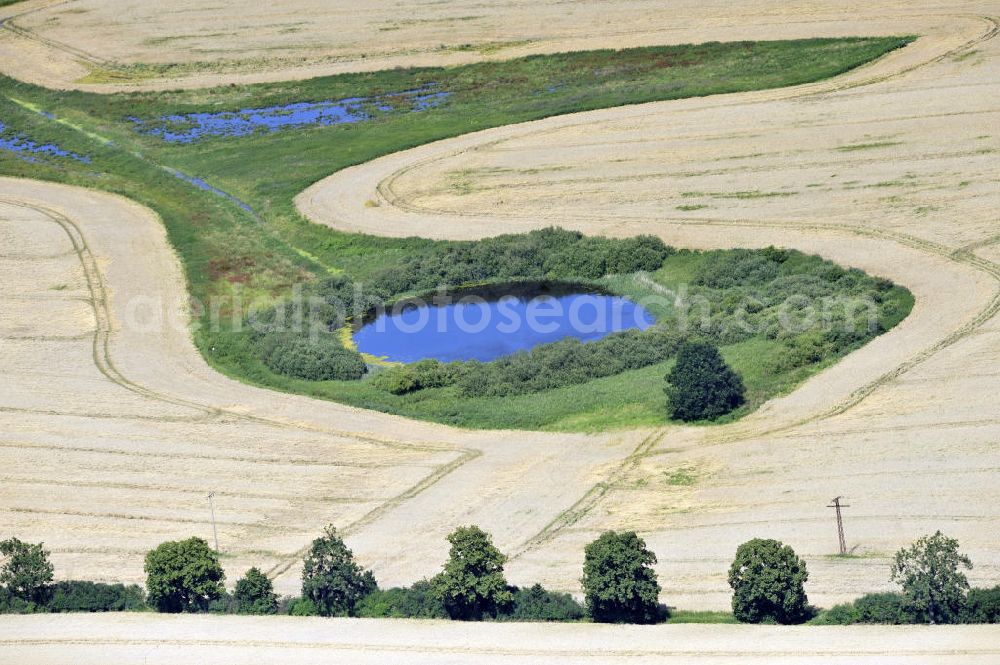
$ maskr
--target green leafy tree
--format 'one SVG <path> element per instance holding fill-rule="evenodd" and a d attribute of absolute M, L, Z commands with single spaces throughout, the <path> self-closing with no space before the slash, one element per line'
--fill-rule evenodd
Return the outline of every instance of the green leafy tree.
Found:
<path fill-rule="evenodd" d="M 302 580 L 302 595 L 313 602 L 319 614 L 325 616 L 354 616 L 357 603 L 378 588 L 372 571 L 364 571 L 355 561 L 352 553 L 331 524 L 324 529 L 324 536 L 314 540 L 304 561 Z"/>
<path fill-rule="evenodd" d="M 261 615 L 273 614 L 277 612 L 278 602 L 271 580 L 256 567 L 252 567 L 247 572 L 237 583 L 233 593 L 234 611 L 238 614 Z"/>
<path fill-rule="evenodd" d="M 634 532 L 619 532 L 608 531 L 586 546 L 582 583 L 585 593 L 586 605 L 591 616 L 595 621 L 609 623 L 655 623 L 663 615 L 658 601 L 660 590 L 655 571 L 650 567 L 658 561 L 655 554 L 646 548 L 645 542 Z"/>
<path fill-rule="evenodd" d="M 729 584 L 733 590 L 732 606 L 734 614 L 739 621 L 747 623 L 767 623 L 774 622 L 784 624 L 799 623 L 809 618 L 808 600 L 803 586 L 808 577 L 805 561 L 796 555 L 792 548 L 774 539 L 753 539 L 739 546 L 728 576 Z"/>
<path fill-rule="evenodd" d="M 935 534 L 922 537 L 910 546 L 896 553 L 891 572 L 891 580 L 901 585 L 906 609 L 918 623 L 953 623 L 958 621 L 969 590 L 969 583 L 961 569 L 972 569 L 970 558 L 959 553 L 959 541 L 946 537 L 938 530 Z"/>
<path fill-rule="evenodd" d="M 49 596 L 54 569 L 48 558 L 49 554 L 43 547 L 43 543 L 33 544 L 23 542 L 16 538 L 0 541 L 0 553 L 4 558 L 0 573 L 0 583 L 6 591 L 8 595 L 28 603 L 39 604 L 45 603 Z"/>
<path fill-rule="evenodd" d="M 451 545 L 449 558 L 442 572 L 435 577 L 432 582 L 450 617 L 461 620 L 479 620 L 486 616 L 495 617 L 510 606 L 513 598 L 502 569 L 507 559 L 492 543 L 490 536 L 477 526 L 458 527 L 447 537 Z"/>
<path fill-rule="evenodd" d="M 677 353 L 675 365 L 666 378 L 668 384 L 665 390 L 668 398 L 668 412 L 672 418 L 685 421 L 712 419 L 728 413 L 744 403 L 745 388 L 741 377 L 728 366 L 717 349 L 709 343 L 693 342 L 682 345 Z"/>
<path fill-rule="evenodd" d="M 717 348 L 705 342 L 687 342 L 677 352 L 677 360 L 667 377 L 667 410 L 672 418 L 679 420 L 709 420 L 727 414 L 744 402 L 743 379 L 728 366 Z"/>
<path fill-rule="evenodd" d="M 225 576 L 216 554 L 202 538 L 193 537 L 185 540 L 165 542 L 146 554 L 144 569 L 147 576 L 147 603 L 161 613 L 206 612 L 210 604 L 225 593 L 224 581 Z"/>

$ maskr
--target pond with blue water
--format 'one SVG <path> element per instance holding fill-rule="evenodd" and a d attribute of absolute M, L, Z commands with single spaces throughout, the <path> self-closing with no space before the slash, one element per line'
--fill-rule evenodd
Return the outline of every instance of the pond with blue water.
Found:
<path fill-rule="evenodd" d="M 520 290 L 502 295 L 495 292 L 485 294 L 465 293 L 402 301 L 369 318 L 353 335 L 358 351 L 394 362 L 409 363 L 425 359 L 434 359 L 444 362 L 472 360 L 486 362 L 540 345 L 572 337 L 588 343 L 616 332 L 633 329 L 644 330 L 655 324 L 653 316 L 639 304 L 620 296 L 594 292 L 567 292 L 563 289 L 543 287 L 530 292 Z"/>

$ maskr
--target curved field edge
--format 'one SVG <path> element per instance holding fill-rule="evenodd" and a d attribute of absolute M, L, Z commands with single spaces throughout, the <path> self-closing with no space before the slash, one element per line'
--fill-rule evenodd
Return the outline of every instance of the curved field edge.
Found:
<path fill-rule="evenodd" d="M 430 241 L 413 239 L 389 240 L 333 231 L 304 221 L 291 202 L 301 189 L 334 171 L 403 149 L 476 130 L 596 108 L 717 93 L 771 88 L 820 80 L 851 70 L 909 42 L 908 38 L 785 41 L 665 47 L 669 53 L 708 51 L 728 56 L 732 66 L 742 66 L 746 48 L 776 48 L 776 57 L 805 62 L 799 49 L 851 45 L 858 49 L 843 62 L 823 63 L 807 72 L 783 69 L 771 78 L 746 76 L 700 88 L 665 84 L 641 67 L 657 49 L 540 56 L 509 62 L 444 69 L 407 70 L 206 92 L 102 96 L 48 91 L 8 80 L 1 83 L 0 113 L 16 119 L 30 133 L 93 156 L 90 165 L 34 163 L 5 159 L 0 164 L 3 173 L 99 188 L 131 197 L 157 211 L 166 224 L 171 241 L 182 258 L 191 292 L 204 303 L 220 297 L 231 303 L 278 297 L 298 282 L 340 272 L 361 276 Z M 431 81 L 447 88 L 453 80 L 456 91 L 445 107 L 365 126 L 307 129 L 239 139 L 227 138 L 192 146 L 166 146 L 157 139 L 135 135 L 124 111 L 150 117 L 170 111 L 199 109 L 208 104 L 278 104 L 305 98 L 334 98 L 367 90 L 401 90 Z M 580 404 L 581 388 L 596 410 L 519 421 L 510 415 L 523 409 L 516 402 L 501 419 L 465 425 L 585 430 L 651 424 L 657 420 L 650 409 L 630 413 L 607 398 L 621 376 L 570 388 L 554 397 L 566 404 Z M 224 325 L 220 332 L 209 331 L 211 314 L 205 309 L 194 339 L 210 364 L 231 377 L 271 388 L 329 398 L 314 386 L 287 381 L 270 373 L 254 372 L 243 351 L 227 354 L 237 340 Z M 171 169 L 195 175 L 253 208 L 251 212 L 173 176 Z M 606 76 L 603 87 L 579 74 L 591 72 L 594 62 L 619 63 L 623 58 L 640 69 L 619 68 Z M 554 70 L 563 74 L 564 84 L 525 105 L 526 88 L 536 98 L 539 81 L 551 80 Z M 455 423 L 454 415 L 406 411 L 405 415 Z M 807 375 L 775 389 L 774 394 L 786 393 Z M 353 405 L 387 409 L 361 397 Z M 519 82 L 497 89 L 495 79 Z M 697 61 L 687 75 L 704 74 Z"/>

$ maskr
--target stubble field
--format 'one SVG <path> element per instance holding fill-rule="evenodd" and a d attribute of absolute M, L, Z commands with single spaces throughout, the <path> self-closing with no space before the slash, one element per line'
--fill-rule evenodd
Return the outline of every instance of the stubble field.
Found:
<path fill-rule="evenodd" d="M 317 223 L 381 234 L 465 238 L 553 224 L 612 235 L 655 234 L 684 247 L 790 246 L 893 279 L 916 295 L 915 311 L 900 326 L 741 422 L 717 428 L 674 427 L 594 436 L 456 430 L 247 387 L 212 372 L 197 353 L 185 325 L 182 273 L 154 215 L 120 198 L 59 186 L 7 179 L 0 181 L 3 363 L 0 530 L 47 543 L 61 576 L 139 581 L 143 552 L 166 538 L 210 534 L 205 493 L 215 489 L 220 541 L 231 580 L 252 564 L 272 570 L 280 591 L 295 592 L 299 552 L 327 521 L 347 528 L 348 543 L 384 584 L 407 583 L 434 573 L 445 556 L 444 535 L 457 524 L 478 522 L 512 558 L 509 578 L 577 592 L 583 545 L 605 528 L 637 528 L 657 554 L 666 603 L 687 608 L 725 608 L 729 599 L 724 573 L 737 544 L 752 536 L 775 537 L 792 544 L 808 561 L 810 599 L 824 606 L 885 587 L 890 553 L 919 535 L 939 529 L 958 539 L 975 563 L 974 584 L 1000 582 L 996 541 L 1000 366 L 1000 123 L 1000 44 L 990 2 L 920 3 L 768 5 L 728 2 L 661 8 L 664 31 L 619 25 L 573 48 L 716 39 L 913 33 L 921 39 L 870 66 L 826 82 L 789 89 L 622 107 L 496 129 L 414 149 L 340 172 L 303 193 L 299 207 Z M 838 558 L 829 498 L 848 496 L 847 535 L 854 557 Z M 150 56 L 121 27 L 103 38 L 116 62 Z M 180 326 L 135 326 L 137 296 L 181 322 Z M 577 37 L 537 13 L 530 22 L 543 45 Z M 27 622 L 6 624 L 5 645 L 45 642 Z M 982 650 L 955 658 L 996 658 L 996 632 L 981 628 Z M 414 653 L 440 627 L 405 624 Z M 944 647 L 916 645 L 911 659 L 942 661 Z M 584 641 L 552 657 L 602 651 Z M 879 635 L 882 655 L 903 648 L 884 635 Z M 80 7 L 109 12 L 115 3 L 80 2 Z M 875 658 L 844 643 L 845 658 Z M 720 651 L 703 662 L 722 662 L 733 653 Z M 617 2 L 605 11 L 629 13 L 633 8 Z M 419 57 L 482 57 L 463 52 Z M 64 26 L 89 14 L 63 14 Z M 41 76 L 26 57 L 26 77 Z M 550 643 L 539 636 L 538 658 Z M 458 176 L 473 186 L 453 187 Z"/>

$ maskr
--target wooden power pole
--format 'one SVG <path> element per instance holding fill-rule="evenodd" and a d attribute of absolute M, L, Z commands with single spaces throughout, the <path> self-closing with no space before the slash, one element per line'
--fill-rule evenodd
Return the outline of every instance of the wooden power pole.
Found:
<path fill-rule="evenodd" d="M 215 517 L 214 512 L 214 504 L 213 502 L 214 492 L 210 492 L 208 495 L 212 523 L 215 548 L 216 553 L 220 552 L 219 551 L 219 547 L 218 540 Z"/>
<path fill-rule="evenodd" d="M 839 542 L 840 555 L 847 555 L 846 539 L 845 541 L 841 509 L 844 508 L 849 507 L 849 505 L 840 503 L 841 496 L 833 498 L 831 504 L 826 507 L 835 508 Z"/>

